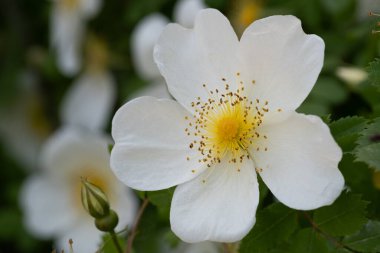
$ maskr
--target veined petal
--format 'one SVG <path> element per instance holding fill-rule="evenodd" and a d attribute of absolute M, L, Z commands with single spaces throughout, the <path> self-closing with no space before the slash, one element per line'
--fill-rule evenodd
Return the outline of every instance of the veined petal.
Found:
<path fill-rule="evenodd" d="M 176 189 L 173 197 L 170 214 L 171 226 L 174 233 L 186 242 L 194 243 L 207 240 L 225 242 L 233 242 L 242 239 L 249 231 L 255 223 L 255 214 L 259 199 L 259 195 L 257 179 L 252 160 L 247 159 L 240 163 L 230 163 L 226 160 L 207 170 L 198 177 L 186 183 L 179 185 Z"/>
<path fill-rule="evenodd" d="M 181 0 L 176 2 L 176 4 L 173 11 L 173 14 L 175 22 L 178 23 L 183 26 L 189 28 L 193 27 L 195 18 L 199 11 L 206 8 L 206 5 L 205 5 L 203 0 Z"/>
<path fill-rule="evenodd" d="M 169 24 L 162 33 L 155 47 L 154 56 L 156 62 L 161 73 L 165 78 L 168 85 L 169 91 L 177 101 L 190 111 L 194 111 L 190 104 L 198 97 L 205 101 L 209 98 L 208 90 L 213 90 L 224 84 L 221 78 L 226 78 L 227 81 L 232 81 L 235 73 L 233 70 L 236 66 L 235 57 L 238 44 L 238 39 L 229 22 L 219 11 L 212 9 L 207 9 L 199 12 L 195 20 L 194 29 L 186 29 L 176 24 Z M 236 88 L 236 82 L 229 83 L 232 89 Z M 207 85 L 207 90 L 203 87 L 203 83 Z"/>
<path fill-rule="evenodd" d="M 261 138 L 253 145 L 260 148 L 259 152 L 255 147 L 250 151 L 253 156 L 258 170 L 263 180 L 277 199 L 286 205 L 295 209 L 308 210 L 331 204 L 340 194 L 344 186 L 344 179 L 338 168 L 338 164 L 342 156 L 342 151 L 334 140 L 326 124 L 321 121 L 321 119 L 315 116 L 308 116 L 301 114 L 294 113 L 282 122 L 275 124 L 264 125 L 259 131 L 260 135 L 265 135 L 267 139 Z"/>
<path fill-rule="evenodd" d="M 118 178 L 130 187 L 140 190 L 157 190 L 167 188 L 187 181 L 195 177 L 202 171 L 204 166 L 198 160 L 199 155 L 198 151 L 190 148 L 191 138 L 185 134 L 185 130 L 188 126 L 188 122 L 184 117 L 192 117 L 185 109 L 176 102 L 172 100 L 162 99 L 158 99 L 151 97 L 140 97 L 129 102 L 119 109 L 115 115 L 112 124 L 112 135 L 115 141 L 115 145 L 112 150 L 111 155 L 111 167 Z"/>
<path fill-rule="evenodd" d="M 53 180 L 49 177 L 36 175 L 28 179 L 23 186 L 20 195 L 20 204 L 24 212 L 25 223 L 28 230 L 35 235 L 41 238 L 51 238 L 64 231 L 74 224 L 77 216 L 76 210 L 73 207 L 72 199 L 70 195 L 70 191 L 69 186 L 64 184 L 61 180 Z"/>
<path fill-rule="evenodd" d="M 269 107 L 273 109 L 294 110 L 301 104 L 310 92 L 316 81 L 323 64 L 324 54 L 324 43 L 322 39 L 315 35 L 307 35 L 303 32 L 300 21 L 295 16 L 272 16 L 253 22 L 245 31 L 240 42 L 239 54 L 242 78 L 249 85 L 246 85 L 247 95 L 265 101 L 269 101 Z"/>
<path fill-rule="evenodd" d="M 73 85 L 67 93 L 64 99 L 61 109 L 61 118 L 63 122 L 68 125 L 83 127 L 92 130 L 99 130 L 105 127 L 110 116 L 115 99 L 115 84 L 111 75 L 106 72 L 89 72 L 82 75 Z"/>
<path fill-rule="evenodd" d="M 142 20 L 139 23 L 135 28 L 131 36 L 131 49 L 132 59 L 134 63 L 134 66 L 141 77 L 145 79 L 153 79 L 160 78 L 160 74 L 156 64 L 153 59 L 153 48 L 165 26 L 170 22 L 164 15 L 158 14 L 152 14 L 146 17 Z"/>

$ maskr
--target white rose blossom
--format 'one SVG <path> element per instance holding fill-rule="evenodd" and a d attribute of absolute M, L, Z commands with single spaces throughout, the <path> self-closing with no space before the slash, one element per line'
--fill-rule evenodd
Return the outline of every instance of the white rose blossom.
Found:
<path fill-rule="evenodd" d="M 162 33 L 155 48 L 155 60 L 168 85 L 169 92 L 177 101 L 147 97 L 138 98 L 127 103 L 116 112 L 112 124 L 112 135 L 116 143 L 111 154 L 111 167 L 119 179 L 132 188 L 148 191 L 159 190 L 177 185 L 171 204 L 170 219 L 172 231 L 183 240 L 190 243 L 204 241 L 234 242 L 243 238 L 254 225 L 259 196 L 257 173 L 279 201 L 292 208 L 303 210 L 308 210 L 331 204 L 341 192 L 344 186 L 344 179 L 337 167 L 343 153 L 334 140 L 326 124 L 316 116 L 300 114 L 295 111 L 311 91 L 321 70 L 324 56 L 324 41 L 316 35 L 306 35 L 302 30 L 300 21 L 294 16 L 274 16 L 256 21 L 247 28 L 239 41 L 227 19 L 218 10 L 206 9 L 197 15 L 193 29 L 187 29 L 175 24 L 169 24 Z"/>
<path fill-rule="evenodd" d="M 50 29 L 51 45 L 57 56 L 57 63 L 58 67 L 62 73 L 69 76 L 73 76 L 80 70 L 82 62 L 81 52 L 82 42 L 85 30 L 85 22 L 96 14 L 99 10 L 101 6 L 101 0 L 53 0 L 53 3 L 51 15 L 51 25 Z"/>
<path fill-rule="evenodd" d="M 60 130 L 50 138 L 43 147 L 41 156 L 42 170 L 39 174 L 29 177 L 23 186 L 20 197 L 20 201 L 23 208 L 26 228 L 35 236 L 46 239 L 55 238 L 57 253 L 67 248 L 69 239 L 73 240 L 74 252 L 95 252 L 100 247 L 102 232 L 96 229 L 93 218 L 84 210 L 81 201 L 81 177 L 86 178 L 103 189 L 109 197 L 111 206 L 119 215 L 119 224 L 116 231 L 121 230 L 132 224 L 137 208 L 137 200 L 132 191 L 116 179 L 109 167 L 109 153 L 108 149 L 109 139 L 101 135 L 86 133 L 70 127 L 66 127 Z"/>

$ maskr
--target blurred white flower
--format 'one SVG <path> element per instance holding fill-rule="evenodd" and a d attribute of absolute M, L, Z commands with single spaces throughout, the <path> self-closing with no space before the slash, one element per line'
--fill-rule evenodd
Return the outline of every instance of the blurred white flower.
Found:
<path fill-rule="evenodd" d="M 207 8 L 207 7 L 204 2 L 204 0 L 179 0 L 174 7 L 173 16 L 175 22 L 178 23 L 183 26 L 188 28 L 192 28 L 193 27 L 195 18 L 198 12 L 203 9 Z"/>
<path fill-rule="evenodd" d="M 358 85 L 362 82 L 366 80 L 368 77 L 368 73 L 362 69 L 361 69 L 357 67 L 338 67 L 336 71 L 336 74 L 341 80 L 354 87 Z"/>
<path fill-rule="evenodd" d="M 96 131 L 104 128 L 107 124 L 110 118 L 116 97 L 116 85 L 113 78 L 109 72 L 105 71 L 93 72 L 95 71 L 87 71 L 81 75 L 70 88 L 64 98 L 61 108 L 61 113 L 60 113 L 62 122 L 67 125 L 77 126 Z"/>
<path fill-rule="evenodd" d="M 1 108 L 0 113 L 1 120 L 0 123 L 0 137 L 6 146 L 6 148 L 15 159 L 26 169 L 35 169 L 38 167 L 37 160 L 39 149 L 50 133 L 51 127 L 43 108 L 43 101 L 37 87 L 37 81 L 32 71 L 25 70 L 20 76 L 20 91 L 17 95 L 17 98 L 5 106 Z"/>
<path fill-rule="evenodd" d="M 63 100 L 60 113 L 61 121 L 66 125 L 81 127 L 89 130 L 96 131 L 102 130 L 108 125 L 116 98 L 116 83 L 111 73 L 107 71 L 108 61 L 108 51 L 105 43 L 101 40 L 93 36 L 89 36 L 86 45 L 86 67 L 84 72 L 73 84 L 67 92 Z"/>
<path fill-rule="evenodd" d="M 153 96 L 161 98 L 171 98 L 166 85 L 165 81 L 162 77 L 153 58 L 153 49 L 161 33 L 169 21 L 164 15 L 157 13 L 149 15 L 140 21 L 136 26 L 131 36 L 131 48 L 132 60 L 135 68 L 140 77 L 151 82 L 145 87 L 136 93 L 131 95 L 130 98 L 135 98 L 139 96 Z M 199 10 L 206 8 L 202 0 L 184 0 L 178 2 L 174 8 L 174 21 L 179 23 L 187 27 L 192 27 L 193 25 L 195 16 Z"/>
<path fill-rule="evenodd" d="M 153 48 L 165 26 L 169 23 L 169 20 L 164 16 L 158 13 L 154 13 L 143 18 L 136 26 L 131 36 L 131 51 L 133 63 L 136 70 L 139 75 L 143 78 L 147 80 L 153 80 L 161 77 L 158 69 L 153 59 Z"/>
<path fill-rule="evenodd" d="M 41 238 L 56 238 L 57 252 L 67 247 L 69 238 L 74 239 L 74 252 L 95 252 L 98 248 L 101 241 L 101 232 L 95 228 L 94 221 L 84 209 L 81 202 L 81 177 L 85 177 L 91 182 L 101 187 L 106 193 L 110 200 L 111 208 L 119 213 L 119 223 L 117 230 L 123 229 L 128 225 L 132 224 L 137 207 L 137 201 L 131 190 L 127 188 L 116 179 L 109 167 L 109 153 L 108 149 L 109 139 L 103 136 L 86 133 L 72 128 L 65 128 L 60 130 L 47 141 L 42 150 L 41 159 L 43 170 L 39 173 L 27 179 L 21 191 L 20 200 L 24 213 L 25 224 L 31 233 Z"/>
<path fill-rule="evenodd" d="M 177 101 L 147 97 L 138 98 L 127 103 L 116 112 L 112 124 L 112 135 L 116 143 L 111 153 L 111 167 L 119 179 L 132 188 L 143 190 L 158 190 L 176 186 L 171 205 L 170 218 L 172 231 L 183 240 L 190 243 L 204 241 L 234 242 L 242 239 L 255 224 L 255 214 L 259 199 L 257 172 L 276 198 L 287 206 L 302 210 L 308 210 L 331 204 L 340 194 L 344 185 L 344 179 L 337 166 L 343 154 L 324 122 L 316 116 L 300 114 L 295 112 L 313 88 L 322 67 L 324 56 L 324 41 L 316 35 L 307 35 L 303 32 L 300 21 L 294 16 L 274 16 L 256 21 L 247 28 L 239 41 L 228 20 L 218 10 L 206 9 L 197 14 L 194 29 L 187 29 L 176 24 L 169 24 L 162 33 L 155 48 L 155 59 L 172 95 Z"/>
<path fill-rule="evenodd" d="M 50 28 L 51 46 L 56 54 L 58 67 L 62 73 L 69 76 L 73 76 L 80 70 L 82 62 L 82 54 L 81 50 L 83 37 L 85 32 L 85 22 L 92 17 L 99 11 L 101 4 L 101 0 L 52 0 L 53 4 L 51 14 L 51 23 Z"/>

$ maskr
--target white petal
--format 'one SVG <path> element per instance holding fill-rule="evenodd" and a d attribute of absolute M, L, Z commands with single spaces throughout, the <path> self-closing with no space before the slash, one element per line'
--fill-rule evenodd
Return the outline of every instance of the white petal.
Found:
<path fill-rule="evenodd" d="M 139 90 L 131 95 L 131 99 L 143 96 L 149 96 L 159 98 L 163 98 L 170 99 L 172 98 L 167 88 L 167 86 L 164 79 L 158 79 L 157 81 L 150 83 L 145 87 L 143 89 Z"/>
<path fill-rule="evenodd" d="M 230 82 L 233 78 L 236 66 L 235 57 L 238 44 L 238 40 L 228 20 L 219 11 L 212 9 L 207 9 L 199 12 L 195 21 L 194 29 L 186 29 L 176 24 L 169 24 L 162 33 L 156 45 L 154 53 L 154 57 L 162 75 L 164 76 L 168 85 L 169 91 L 176 99 L 180 103 L 190 111 L 192 111 L 191 102 L 194 102 L 197 97 L 207 100 L 209 93 L 202 85 L 206 83 L 208 90 L 213 90 L 223 84 L 222 78 L 226 78 Z M 231 82 L 231 88 L 235 88 L 236 82 Z"/>
<path fill-rule="evenodd" d="M 207 8 L 203 0 L 179 0 L 175 6 L 173 12 L 174 21 L 185 27 L 189 28 L 193 27 L 195 18 L 199 11 L 203 9 Z"/>
<path fill-rule="evenodd" d="M 274 109 L 281 108 L 284 110 L 295 110 L 304 100 L 310 92 L 316 81 L 322 67 L 324 56 L 324 43 L 322 39 L 315 35 L 307 35 L 303 32 L 300 21 L 295 16 L 273 16 L 256 21 L 247 28 L 242 37 L 240 44 L 239 55 L 241 62 L 241 75 L 246 84 L 246 89 L 249 95 L 264 101 L 269 101 L 269 107 Z M 253 86 L 252 80 L 256 80 Z"/>
<path fill-rule="evenodd" d="M 165 26 L 169 23 L 168 19 L 164 16 L 160 14 L 152 14 L 142 19 L 135 28 L 131 36 L 131 49 L 132 59 L 137 72 L 142 78 L 150 80 L 161 77 L 159 71 L 153 59 L 153 48 Z"/>
<path fill-rule="evenodd" d="M 338 164 L 342 156 L 342 151 L 334 140 L 326 124 L 321 121 L 321 119 L 315 116 L 310 116 L 294 113 L 285 120 L 276 124 L 270 124 L 262 127 L 259 132 L 262 136 L 266 135 L 267 139 L 261 138 L 255 142 L 253 146 L 261 147 L 259 152 L 254 148 L 251 150 L 256 166 L 263 170 L 260 174 L 262 178 L 276 198 L 286 205 L 296 209 L 307 210 L 330 204 L 338 197 L 342 190 L 344 185 L 344 179 L 338 168 Z M 267 151 L 263 150 L 267 147 Z"/>
<path fill-rule="evenodd" d="M 130 187 L 141 190 L 157 190 L 167 188 L 187 181 L 195 177 L 202 169 L 198 161 L 198 151 L 190 149 L 189 145 L 192 140 L 185 134 L 185 130 L 188 126 L 185 117 L 191 117 L 191 115 L 175 101 L 163 99 L 157 99 L 150 97 L 141 97 L 129 102 L 119 109 L 115 115 L 112 124 L 112 135 L 115 141 L 115 145 L 112 150 L 111 155 L 111 167 L 118 178 Z M 196 174 L 191 171 L 196 169 Z"/>
<path fill-rule="evenodd" d="M 115 84 L 111 75 L 106 72 L 89 72 L 84 74 L 74 83 L 65 96 L 61 109 L 61 118 L 64 124 L 82 127 L 92 130 L 99 130 L 103 128 L 107 125 L 115 100 Z"/>
<path fill-rule="evenodd" d="M 60 252 L 64 250 L 64 252 L 71 252 L 69 249 L 69 240 L 72 239 L 73 241 L 73 252 L 77 253 L 86 253 L 86 252 L 90 253 L 97 252 L 101 247 L 102 242 L 101 237 L 103 233 L 96 228 L 92 218 L 88 216 L 89 217 L 84 217 L 80 220 L 77 221 L 77 224 L 67 231 L 60 236 L 58 238 L 55 242 L 57 248 L 56 251 Z"/>
<path fill-rule="evenodd" d="M 101 8 L 102 2 L 101 0 L 79 0 L 80 2 L 80 9 L 82 13 L 84 18 L 89 18 L 97 14 Z"/>
<path fill-rule="evenodd" d="M 81 66 L 81 56 L 80 51 L 84 30 L 84 26 L 83 21 L 80 16 L 80 12 L 77 10 L 70 11 L 63 9 L 58 6 L 54 6 L 52 11 L 51 18 L 51 26 L 50 30 L 51 36 L 51 46 L 55 51 L 57 55 L 57 63 L 58 67 L 64 75 L 72 76 L 78 72 Z"/>
<path fill-rule="evenodd" d="M 223 242 L 233 242 L 242 239 L 249 231 L 255 223 L 255 214 L 259 199 L 258 185 L 252 160 L 246 160 L 241 164 L 232 164 L 225 161 L 218 165 L 207 170 L 198 177 L 186 183 L 179 185 L 175 191 L 172 202 L 170 216 L 172 231 L 184 241 L 192 243 L 209 240 Z M 236 165 L 241 165 L 239 173 Z"/>
<path fill-rule="evenodd" d="M 71 189 L 60 180 L 55 180 L 45 176 L 35 176 L 28 179 L 23 186 L 20 195 L 20 204 L 24 212 L 25 225 L 30 232 L 36 236 L 43 238 L 51 238 L 65 230 L 74 224 L 77 215 L 76 210 L 72 208 Z"/>
<path fill-rule="evenodd" d="M 56 132 L 46 143 L 43 147 L 41 153 L 41 160 L 42 168 L 49 173 L 59 175 L 63 178 L 75 176 L 79 179 L 83 171 L 102 169 L 106 170 L 109 166 L 108 138 L 101 135 L 97 135 L 84 132 L 71 128 L 63 128 Z"/>

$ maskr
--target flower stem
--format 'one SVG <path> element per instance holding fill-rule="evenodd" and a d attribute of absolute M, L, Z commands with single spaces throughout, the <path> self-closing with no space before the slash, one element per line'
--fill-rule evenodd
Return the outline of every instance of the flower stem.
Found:
<path fill-rule="evenodd" d="M 137 229 L 140 222 L 142 216 L 145 210 L 145 209 L 149 203 L 149 202 L 148 198 L 145 198 L 139 209 L 135 223 L 131 232 L 128 238 L 127 242 L 127 246 L 126 253 L 131 253 L 132 251 L 132 249 L 133 241 L 137 233 Z"/>
<path fill-rule="evenodd" d="M 115 232 L 113 229 L 111 232 L 109 232 L 111 236 L 113 242 L 116 248 L 118 253 L 123 253 L 121 246 L 122 245 L 120 245 Z"/>

